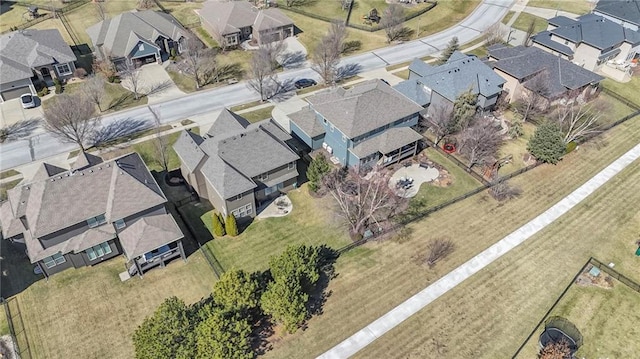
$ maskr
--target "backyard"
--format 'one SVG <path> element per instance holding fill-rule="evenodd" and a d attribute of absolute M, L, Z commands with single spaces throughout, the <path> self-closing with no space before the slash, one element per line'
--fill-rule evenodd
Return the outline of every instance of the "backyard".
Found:
<path fill-rule="evenodd" d="M 638 353 L 638 348 L 632 345 L 626 345 L 620 338 L 637 338 L 640 334 L 640 315 L 637 309 L 640 304 L 640 294 L 613 278 L 613 288 L 604 288 L 597 286 L 584 286 L 573 284 L 554 309 L 548 316 L 559 316 L 567 319 L 576 326 L 583 336 L 583 344 L 576 353 L 577 358 L 631 358 Z M 517 357 L 524 359 L 533 357 L 537 354 L 538 346 L 538 340 L 544 328 L 538 329 Z M 606 276 L 603 271 L 600 276 Z"/>
<path fill-rule="evenodd" d="M 587 0 L 529 0 L 526 6 L 545 8 L 570 12 L 574 13 L 579 15 L 588 13 L 592 10 L 594 2 Z"/>

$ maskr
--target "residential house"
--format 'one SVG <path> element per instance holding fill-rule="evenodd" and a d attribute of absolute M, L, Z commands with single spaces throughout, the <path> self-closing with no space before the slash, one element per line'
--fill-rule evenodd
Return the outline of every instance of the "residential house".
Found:
<path fill-rule="evenodd" d="M 209 1 L 204 3 L 199 15 L 204 28 L 216 39 L 224 39 L 225 46 L 237 46 L 242 42 L 251 39 L 255 40 L 258 45 L 274 41 L 278 41 L 294 35 L 294 22 L 278 9 L 274 8 L 262 9 L 257 8 L 247 1 L 231 1 L 227 2 Z"/>
<path fill-rule="evenodd" d="M 533 45 L 548 52 L 568 60 L 591 71 L 595 71 L 601 68 L 608 60 L 612 63 L 621 65 L 630 62 L 640 51 L 640 32 L 629 28 L 598 15 L 592 14 L 586 14 L 574 20 L 563 16 L 558 16 L 548 20 L 548 29 L 532 36 Z"/>
<path fill-rule="evenodd" d="M 8 200 L 0 203 L 0 224 L 3 238 L 25 249 L 30 261 L 39 266 L 46 277 L 72 267 L 93 266 L 120 254 L 126 257 L 130 274 L 140 274 L 156 266 L 163 266 L 169 260 L 179 257 L 185 258 L 181 241 L 183 234 L 173 218 L 165 208 L 167 199 L 138 154 L 132 153 L 107 161 L 89 154 L 81 153 L 70 170 L 44 163 L 32 180 L 7 191 Z"/>
<path fill-rule="evenodd" d="M 94 54 L 99 59 L 109 58 L 119 67 L 126 63 L 138 66 L 145 64 L 166 61 L 172 53 L 179 54 L 185 50 L 188 37 L 188 33 L 176 19 L 170 15 L 159 11 L 146 10 L 142 11 L 125 12 L 110 19 L 104 20 L 86 29 L 94 47 Z"/>
<path fill-rule="evenodd" d="M 519 100 L 527 89 L 532 78 L 539 75 L 545 75 L 547 84 L 544 97 L 551 103 L 564 97 L 578 97 L 587 93 L 593 94 L 603 77 L 562 58 L 536 47 L 526 47 L 522 46 L 510 47 L 503 45 L 493 45 L 488 48 L 490 60 L 495 72 L 506 80 L 503 90 L 507 92 L 507 101 L 512 102 Z"/>
<path fill-rule="evenodd" d="M 285 132 L 273 121 L 269 119 L 252 124 L 242 117 L 224 108 L 204 137 L 186 130 L 182 132 L 173 147 L 181 161 L 181 172 L 186 180 L 201 197 L 209 200 L 218 211 L 225 215 L 232 214 L 239 220 L 255 217 L 258 208 L 264 203 L 286 191 L 295 188 L 298 180 L 297 161 L 299 157 L 289 146 L 292 137 Z"/>
<path fill-rule="evenodd" d="M 416 154 L 421 135 L 410 128 L 418 123 L 419 112 L 424 108 L 380 80 L 370 80 L 348 89 L 340 88 L 333 89 L 305 98 L 310 105 L 289 115 L 291 133 L 313 150 L 324 149 L 330 154 L 332 162 L 346 166 L 361 167 L 373 167 L 377 165 L 387 165 Z"/>
<path fill-rule="evenodd" d="M 49 86 L 53 84 L 53 79 L 63 80 L 72 76 L 75 69 L 74 63 L 77 59 L 73 51 L 65 41 L 57 29 L 38 30 L 28 29 L 0 35 L 0 102 L 18 98 L 24 94 L 37 94 L 34 85 L 34 81 L 41 81 Z"/>
<path fill-rule="evenodd" d="M 640 0 L 599 0 L 596 5 L 595 9 L 593 11 L 594 14 L 599 15 L 633 30 L 640 30 Z"/>
<path fill-rule="evenodd" d="M 491 67 L 486 65 L 475 56 L 455 51 L 445 64 L 438 66 L 432 66 L 416 58 L 409 66 L 409 79 L 393 86 L 398 91 L 422 106 L 431 108 L 426 113 L 439 106 L 452 107 L 458 97 L 465 92 L 470 91 L 477 96 L 477 105 L 480 110 L 490 110 L 496 104 L 498 97 L 502 91 L 502 86 L 506 81 L 494 72 Z"/>

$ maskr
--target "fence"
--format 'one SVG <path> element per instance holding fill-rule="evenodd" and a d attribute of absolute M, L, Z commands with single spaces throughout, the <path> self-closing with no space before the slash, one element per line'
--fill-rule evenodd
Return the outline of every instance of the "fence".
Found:
<path fill-rule="evenodd" d="M 12 29 L 1 32 L 4 33 L 16 30 L 22 30 L 26 29 L 46 20 L 54 18 L 57 16 L 60 16 L 62 21 L 65 28 L 72 38 L 73 41 L 78 45 L 77 41 L 77 37 L 64 22 L 62 17 L 65 13 L 75 9 L 91 2 L 88 0 L 77 0 L 79 1 L 74 1 L 60 8 L 20 2 L 14 4 L 25 7 L 34 6 L 44 10 L 50 11 L 50 13 L 45 14 L 36 18 L 16 26 Z"/>
<path fill-rule="evenodd" d="M 432 141 L 425 136 L 423 136 L 423 140 L 430 146 L 434 148 L 439 152 L 456 164 L 459 167 L 464 170 L 481 183 L 488 186 L 489 183 L 484 177 L 468 167 L 467 165 L 454 156 L 448 153 L 438 146 Z"/>
<path fill-rule="evenodd" d="M 629 100 L 615 92 L 603 87 L 601 87 L 601 91 L 621 102 L 628 106 L 629 107 L 636 110 L 640 110 L 640 104 L 638 104 Z"/>
<path fill-rule="evenodd" d="M 605 264 L 594 258 L 590 258 L 589 263 L 596 267 L 598 267 L 601 271 L 606 273 L 612 277 L 616 279 L 630 288 L 639 293 L 640 293 L 640 284 L 632 280 Z"/>
<path fill-rule="evenodd" d="M 7 321 L 14 345 L 14 349 L 20 359 L 31 359 L 32 356 L 28 339 L 26 333 L 24 324 L 18 302 L 13 298 L 6 300 L 0 297 L 0 302 L 3 306 L 6 315 Z"/>

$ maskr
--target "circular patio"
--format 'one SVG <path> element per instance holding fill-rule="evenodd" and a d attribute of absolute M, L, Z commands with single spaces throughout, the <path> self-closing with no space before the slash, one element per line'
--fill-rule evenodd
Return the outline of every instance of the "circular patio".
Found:
<path fill-rule="evenodd" d="M 395 191 L 397 195 L 406 198 L 410 198 L 416 196 L 422 183 L 431 182 L 439 177 L 439 171 L 436 167 L 424 166 L 417 164 L 412 164 L 412 165 L 400 168 L 393 174 L 389 181 L 389 187 Z"/>

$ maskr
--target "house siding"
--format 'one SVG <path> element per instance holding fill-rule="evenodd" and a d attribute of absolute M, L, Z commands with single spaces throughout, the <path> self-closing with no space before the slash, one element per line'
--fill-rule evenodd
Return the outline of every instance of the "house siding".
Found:
<path fill-rule="evenodd" d="M 269 179 L 265 180 L 268 182 L 270 179 L 282 177 L 287 179 L 277 184 L 282 184 L 281 191 L 286 191 L 292 189 L 297 182 L 297 164 L 293 169 L 289 169 L 287 164 L 269 172 Z M 273 197 L 274 194 L 269 195 L 265 195 L 265 188 L 268 187 L 257 178 L 252 179 L 258 184 L 258 188 L 255 191 L 255 197 L 258 204 L 262 201 L 269 198 Z"/>
<path fill-rule="evenodd" d="M 327 123 L 322 122 L 322 126 L 325 128 L 325 132 L 324 141 L 332 150 L 332 156 L 338 158 L 340 162 L 344 165 L 348 165 L 347 153 L 347 149 L 350 141 L 345 134 L 346 142 L 342 139 L 344 134 L 336 127 L 331 124 L 328 120 Z"/>
<path fill-rule="evenodd" d="M 247 205 L 251 205 L 251 213 L 248 217 L 254 218 L 256 214 L 256 202 L 255 197 L 253 191 L 248 191 L 242 194 L 242 198 L 234 201 L 225 200 L 225 204 L 227 212 L 226 213 L 227 215 L 237 209 Z"/>
<path fill-rule="evenodd" d="M 155 44 L 151 44 L 150 42 L 143 41 L 139 41 L 131 52 L 128 57 L 133 60 L 134 59 L 144 57 L 151 55 L 155 55 L 157 57 L 161 56 L 159 50 Z M 142 44 L 143 48 L 141 50 L 140 47 Z"/>
<path fill-rule="evenodd" d="M 601 52 L 600 50 L 586 44 L 582 43 L 577 48 L 574 54 L 573 59 L 574 62 L 588 70 L 593 71 L 602 66 L 598 64 L 598 56 L 600 56 Z"/>
<path fill-rule="evenodd" d="M 521 86 L 518 80 L 514 77 L 501 70 L 494 68 L 494 71 L 504 79 L 507 81 L 503 86 L 503 90 L 506 90 L 508 93 L 507 99 L 510 104 L 520 98 L 521 94 Z"/>
<path fill-rule="evenodd" d="M 207 191 L 207 198 L 211 203 L 214 207 L 217 210 L 225 215 L 228 213 L 227 210 L 226 201 L 220 197 L 218 193 L 208 181 L 206 181 L 205 184 Z"/>
<path fill-rule="evenodd" d="M 65 263 L 59 264 L 51 268 L 48 268 L 45 266 L 43 261 L 39 261 L 40 266 L 47 277 L 60 272 L 61 272 L 66 269 L 75 267 L 73 262 L 72 262 L 69 254 L 65 254 L 67 255 L 64 255 L 65 261 L 66 259 Z"/>

